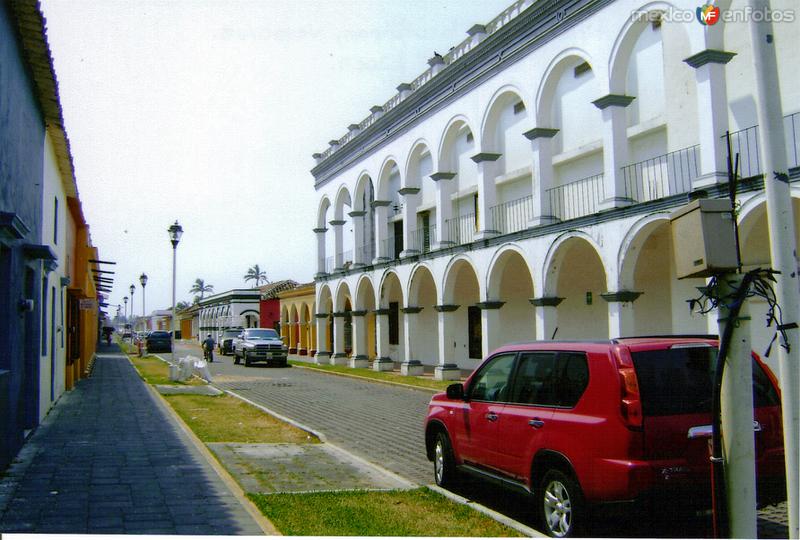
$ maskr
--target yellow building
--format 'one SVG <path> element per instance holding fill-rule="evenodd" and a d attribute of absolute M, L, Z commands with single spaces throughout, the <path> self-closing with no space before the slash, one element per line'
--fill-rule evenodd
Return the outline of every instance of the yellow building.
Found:
<path fill-rule="evenodd" d="M 316 329 L 314 323 L 314 317 L 316 312 L 314 299 L 315 293 L 314 283 L 301 284 L 292 289 L 278 294 L 280 305 L 280 330 L 283 341 L 289 348 L 290 354 L 297 354 L 303 356 L 313 356 L 317 353 L 315 349 L 316 337 Z"/>

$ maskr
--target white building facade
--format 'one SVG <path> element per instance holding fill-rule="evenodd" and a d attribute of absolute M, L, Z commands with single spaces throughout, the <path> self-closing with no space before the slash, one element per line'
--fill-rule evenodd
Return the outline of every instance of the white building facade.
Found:
<path fill-rule="evenodd" d="M 234 289 L 205 298 L 199 302 L 200 308 L 198 320 L 199 330 L 199 340 L 202 341 L 210 332 L 216 341 L 224 328 L 235 327 L 251 328 L 259 326 L 260 304 L 260 298 L 261 294 L 259 289 Z"/>
<path fill-rule="evenodd" d="M 434 365 L 437 378 L 454 378 L 504 342 L 537 339 L 606 339 L 620 336 L 717 333 L 716 317 L 690 314 L 687 303 L 705 283 L 705 279 L 676 279 L 669 215 L 695 197 L 727 197 L 727 131 L 734 155 L 739 154 L 740 237 L 744 267 L 769 266 L 770 257 L 755 102 L 778 96 L 757 96 L 749 24 L 742 1 L 715 3 L 732 17 L 711 26 L 678 15 L 695 13 L 691 3 L 577 0 L 555 2 L 520 0 L 488 24 L 471 27 L 467 39 L 445 55 L 428 60 L 430 68 L 412 83 L 399 85 L 397 95 L 317 155 L 313 172 L 319 203 L 314 231 L 317 237 L 316 312 L 317 361 L 388 370 L 398 361 L 406 374 Z M 800 73 L 791 67 L 797 23 L 775 22 L 774 28 L 795 222 L 800 211 L 798 163 L 800 132 Z M 752 300 L 749 305 L 753 349 L 762 353 L 775 332 L 761 324 L 767 305 Z M 791 0 L 772 1 L 772 10 L 800 15 Z M 775 358 L 766 360 L 778 372 Z"/>

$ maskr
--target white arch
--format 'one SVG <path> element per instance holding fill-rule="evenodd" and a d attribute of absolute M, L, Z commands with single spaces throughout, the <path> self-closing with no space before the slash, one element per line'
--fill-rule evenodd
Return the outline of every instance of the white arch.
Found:
<path fill-rule="evenodd" d="M 535 116 L 536 126 L 549 128 L 550 119 L 542 116 L 545 114 L 549 115 L 551 111 L 551 103 L 544 103 L 545 100 L 551 101 L 561 74 L 563 68 L 563 64 L 571 58 L 577 57 L 582 59 L 595 69 L 595 64 L 591 55 L 583 49 L 575 47 L 570 47 L 557 54 L 550 62 L 541 79 L 539 87 L 536 93 L 535 104 Z"/>
<path fill-rule="evenodd" d="M 375 186 L 375 195 L 377 200 L 389 200 L 388 185 L 392 170 L 396 168 L 400 177 L 400 185 L 404 185 L 403 173 L 399 165 L 400 161 L 393 155 L 389 155 L 384 158 L 379 172 L 377 186 Z"/>
<path fill-rule="evenodd" d="M 427 270 L 433 282 L 436 297 L 438 302 L 439 296 L 439 288 L 436 283 L 436 275 L 430 265 L 424 262 L 419 262 L 413 266 L 410 273 L 407 286 L 408 293 L 407 302 L 410 302 L 412 296 L 418 296 L 418 285 L 415 281 L 415 279 L 421 270 Z"/>
<path fill-rule="evenodd" d="M 527 118 L 531 117 L 529 108 L 529 104 L 524 96 L 525 94 L 521 89 L 514 85 L 510 84 L 505 84 L 495 91 L 484 110 L 480 127 L 482 151 L 490 151 L 495 150 L 488 144 L 487 137 L 487 130 L 493 127 L 492 122 L 496 120 L 498 112 L 502 112 L 502 101 L 507 95 L 516 95 L 522 103 L 525 104 Z"/>
<path fill-rule="evenodd" d="M 408 186 L 409 178 L 414 178 L 410 170 L 415 163 L 418 167 L 419 161 L 419 157 L 422 152 L 421 148 L 424 147 L 430 153 L 433 167 L 431 171 L 436 172 L 438 163 L 436 157 L 433 152 L 432 146 L 423 137 L 415 141 L 411 146 L 411 148 L 407 155 L 405 163 L 405 173 L 401 178 L 401 187 L 420 187 L 422 181 L 422 177 L 417 179 L 420 185 L 413 186 L 409 185 Z"/>
<path fill-rule="evenodd" d="M 606 287 L 608 287 L 609 274 L 608 270 L 609 266 L 599 245 L 593 237 L 583 231 L 573 230 L 564 232 L 553 241 L 548 249 L 542 268 L 542 280 L 544 295 L 549 296 L 555 293 L 555 286 L 554 279 L 549 277 L 550 270 L 560 259 L 565 253 L 563 247 L 567 243 L 577 239 L 586 241 L 597 254 L 605 275 Z"/>
<path fill-rule="evenodd" d="M 331 202 L 327 195 L 324 195 L 320 201 L 318 208 L 317 221 L 317 227 L 321 229 L 327 228 L 326 217 L 328 209 L 331 207 Z"/>
<path fill-rule="evenodd" d="M 635 222 L 629 229 L 622 240 L 618 250 L 616 260 L 618 269 L 616 282 L 612 288 L 616 290 L 627 289 L 633 286 L 633 274 L 638 256 L 632 260 L 631 257 L 631 251 L 637 244 L 639 248 L 654 230 L 665 223 L 669 223 L 670 215 L 668 212 L 660 212 L 645 216 Z"/>
<path fill-rule="evenodd" d="M 499 280 L 495 288 L 493 281 L 493 277 L 502 273 L 503 268 L 498 268 L 499 264 L 505 265 L 507 261 L 506 256 L 507 253 L 517 253 L 523 260 L 531 281 L 532 287 L 534 284 L 534 270 L 531 266 L 527 256 L 522 247 L 515 243 L 507 243 L 497 248 L 490 261 L 485 279 L 486 300 L 495 300 L 499 299 L 489 297 L 496 292 L 495 289 L 499 287 Z"/>
<path fill-rule="evenodd" d="M 450 166 L 453 164 L 448 162 L 450 157 L 447 153 L 453 145 L 451 135 L 461 129 L 461 124 L 465 125 L 475 137 L 476 132 L 474 128 L 474 123 L 466 115 L 461 114 L 453 116 L 447 123 L 441 134 L 438 146 L 437 154 L 439 167 Z M 479 145 L 479 137 L 473 139 L 474 143 L 477 148 L 477 152 L 480 152 Z"/>
<path fill-rule="evenodd" d="M 348 187 L 344 184 L 342 184 L 337 191 L 337 194 L 335 199 L 334 216 L 334 220 L 344 220 L 343 209 L 345 205 L 352 207 L 352 201 Z"/>
<path fill-rule="evenodd" d="M 438 287 L 441 297 L 440 303 L 447 303 L 453 296 L 454 279 L 451 278 L 455 267 L 465 262 L 472 270 L 476 278 L 478 285 L 478 298 L 485 298 L 485 290 L 483 284 L 483 280 L 476 264 L 467 254 L 459 254 L 451 259 L 448 263 L 443 274 L 442 283 L 441 287 Z"/>

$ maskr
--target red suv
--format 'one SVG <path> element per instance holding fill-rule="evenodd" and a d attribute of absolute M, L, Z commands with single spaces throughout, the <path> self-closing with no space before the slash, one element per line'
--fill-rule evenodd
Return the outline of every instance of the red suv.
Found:
<path fill-rule="evenodd" d="M 499 348 L 474 371 L 464 384 L 454 384 L 431 399 L 426 424 L 427 457 L 434 462 L 435 482 L 445 487 L 454 484 L 459 473 L 466 472 L 532 493 L 544 530 L 552 536 L 572 536 L 586 525 L 586 512 L 591 506 L 603 503 L 636 502 L 666 496 L 691 501 L 695 508 L 707 508 L 710 495 L 708 439 L 710 435 L 712 383 L 717 347 L 715 338 L 677 337 L 624 338 L 599 342 L 535 342 L 509 345 Z M 767 366 L 753 354 L 753 373 L 757 467 L 760 504 L 777 502 L 785 494 L 780 398 L 775 378 Z"/>

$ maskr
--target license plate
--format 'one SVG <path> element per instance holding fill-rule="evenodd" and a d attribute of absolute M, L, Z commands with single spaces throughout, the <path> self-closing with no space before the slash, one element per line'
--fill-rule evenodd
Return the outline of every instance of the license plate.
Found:
<path fill-rule="evenodd" d="M 266 359 L 272 359 L 272 353 L 268 353 L 270 352 L 266 353 Z"/>

